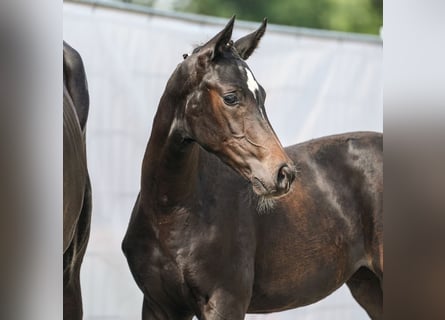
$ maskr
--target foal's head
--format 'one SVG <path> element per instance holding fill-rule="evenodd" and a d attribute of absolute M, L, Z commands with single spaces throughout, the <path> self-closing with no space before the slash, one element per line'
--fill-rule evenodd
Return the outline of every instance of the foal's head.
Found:
<path fill-rule="evenodd" d="M 186 138 L 194 141 L 210 152 L 216 154 L 219 158 L 252 183 L 253 188 L 256 194 L 267 197 L 276 197 L 287 193 L 294 179 L 294 165 L 285 152 L 270 124 L 265 111 L 264 104 L 266 96 L 265 90 L 257 81 L 245 61 L 255 49 L 266 29 L 266 19 L 259 29 L 235 42 L 231 40 L 234 18 L 232 18 L 223 30 L 205 44 L 196 48 L 190 56 L 184 55 L 184 60 L 177 69 L 186 98 L 186 102 L 179 118 L 175 120 L 177 128 Z"/>

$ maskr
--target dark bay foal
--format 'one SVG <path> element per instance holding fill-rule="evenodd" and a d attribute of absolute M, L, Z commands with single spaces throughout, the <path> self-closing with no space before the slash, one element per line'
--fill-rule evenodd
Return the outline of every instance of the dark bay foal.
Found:
<path fill-rule="evenodd" d="M 382 319 L 382 297 L 381 282 L 383 277 L 382 216 L 382 135 L 374 133 L 354 133 L 327 137 L 283 149 L 268 121 L 264 107 L 265 92 L 244 61 L 251 55 L 265 31 L 266 21 L 254 32 L 232 43 L 231 38 L 234 19 L 232 18 L 225 28 L 207 43 L 199 47 L 178 66 L 169 80 L 159 105 L 142 165 L 141 189 L 134 208 L 123 244 L 123 249 L 135 280 L 144 295 L 142 319 L 190 319 L 195 315 L 200 319 L 243 319 L 246 313 L 263 313 L 284 310 L 310 304 L 324 298 L 346 282 L 354 296 L 373 319 Z M 258 215 L 259 208 L 267 213 Z"/>

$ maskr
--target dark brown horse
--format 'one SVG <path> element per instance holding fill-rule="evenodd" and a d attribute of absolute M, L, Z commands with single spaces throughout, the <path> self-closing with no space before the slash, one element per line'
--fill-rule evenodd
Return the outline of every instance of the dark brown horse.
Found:
<path fill-rule="evenodd" d="M 63 310 L 65 320 L 72 320 L 82 319 L 82 305 L 79 272 L 89 238 L 91 211 L 91 188 L 87 168 L 85 144 L 85 129 L 89 107 L 89 98 L 85 73 L 81 57 L 74 49 L 64 42 L 63 51 L 63 74 L 64 78 L 63 95 L 63 195 L 63 286 L 64 301 Z"/>
<path fill-rule="evenodd" d="M 231 37 L 234 18 L 225 28 L 207 43 L 197 48 L 179 64 L 168 82 L 157 111 L 142 166 L 141 189 L 134 208 L 123 244 L 123 249 L 135 280 L 144 294 L 143 319 L 191 319 L 194 314 L 200 319 L 244 319 L 245 313 L 269 313 L 311 304 L 327 296 L 346 282 L 354 296 L 373 319 L 382 319 L 382 294 L 381 283 L 383 275 L 382 220 L 382 135 L 375 133 L 351 133 L 318 139 L 283 149 L 268 121 L 264 107 L 265 91 L 256 81 L 245 61 L 254 50 L 265 31 L 266 22 L 256 31 L 232 43 Z"/>

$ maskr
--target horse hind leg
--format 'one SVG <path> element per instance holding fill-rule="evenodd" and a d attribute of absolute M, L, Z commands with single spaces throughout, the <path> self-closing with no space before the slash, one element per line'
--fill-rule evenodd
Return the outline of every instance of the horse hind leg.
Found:
<path fill-rule="evenodd" d="M 366 267 L 362 267 L 357 271 L 355 272 L 351 278 L 347 281 L 347 285 L 356 301 L 366 310 L 371 319 L 376 320 L 383 319 L 383 293 L 379 277 Z"/>

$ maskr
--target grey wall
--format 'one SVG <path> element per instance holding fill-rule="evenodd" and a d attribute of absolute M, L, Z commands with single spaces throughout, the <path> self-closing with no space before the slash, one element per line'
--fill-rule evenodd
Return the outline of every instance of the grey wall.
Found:
<path fill-rule="evenodd" d="M 94 200 L 91 236 L 81 275 L 84 301 L 85 319 L 140 319 L 142 297 L 132 278 L 119 248 L 139 186 L 141 161 L 151 128 L 153 116 L 167 79 L 182 58 L 182 54 L 191 51 L 194 45 L 204 42 L 223 26 L 152 14 L 143 14 L 89 5 L 64 2 L 64 39 L 80 52 L 85 63 L 89 84 L 91 103 L 87 135 L 87 150 Z M 265 36 L 256 52 L 248 62 L 257 79 L 267 91 L 266 109 L 272 124 L 281 140 L 286 145 L 329 134 L 355 130 L 369 130 L 382 131 L 382 44 L 375 41 L 361 41 L 344 38 L 330 38 L 280 31 L 272 26 Z M 367 319 L 366 315 L 351 297 L 347 288 L 343 287 L 322 302 L 297 310 L 263 316 L 248 316 L 249 319 L 343 319 Z M 254 30 L 258 25 L 239 23 L 235 26 L 234 39 Z"/>

